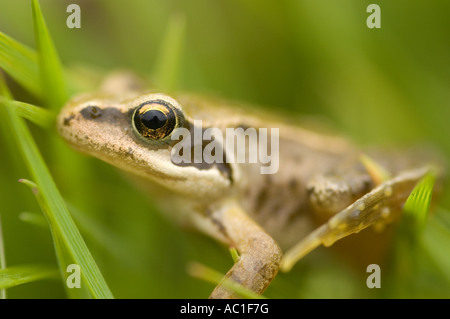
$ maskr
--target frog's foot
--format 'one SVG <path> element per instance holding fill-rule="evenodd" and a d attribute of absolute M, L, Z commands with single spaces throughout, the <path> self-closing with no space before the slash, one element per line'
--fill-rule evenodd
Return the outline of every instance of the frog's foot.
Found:
<path fill-rule="evenodd" d="M 404 203 L 416 184 L 430 169 L 425 167 L 418 169 L 404 172 L 392 179 L 384 182 L 379 185 L 371 191 L 332 217 L 324 224 L 312 232 L 296 245 L 289 250 L 284 256 L 280 268 L 283 271 L 289 271 L 294 265 L 298 261 L 314 249 L 321 245 L 330 246 L 336 241 L 353 233 L 357 233 L 367 227 L 381 223 L 387 223 L 393 220 L 401 210 Z"/>
<path fill-rule="evenodd" d="M 231 203 L 224 206 L 214 217 L 216 224 L 220 224 L 220 229 L 229 239 L 231 244 L 237 249 L 240 254 L 239 259 L 227 273 L 224 279 L 214 290 L 209 298 L 217 299 L 242 298 L 226 288 L 225 289 L 224 280 L 231 280 L 258 294 L 262 294 L 276 275 L 278 271 L 282 253 L 276 242 L 262 229 L 251 219 L 247 215 L 238 205 Z"/>

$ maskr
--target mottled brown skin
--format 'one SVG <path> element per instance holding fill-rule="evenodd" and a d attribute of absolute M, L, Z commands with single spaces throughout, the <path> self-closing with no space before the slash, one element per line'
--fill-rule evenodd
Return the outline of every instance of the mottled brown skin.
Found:
<path fill-rule="evenodd" d="M 247 215 L 239 206 L 234 203 L 230 203 L 223 206 L 219 222 L 226 230 L 227 236 L 230 240 L 238 249 L 241 254 L 238 261 L 234 265 L 228 272 L 223 280 L 230 279 L 257 293 L 261 294 L 268 286 L 277 273 L 281 260 L 282 254 L 281 250 L 273 238 L 272 238 L 259 226 L 251 219 Z M 239 297 L 232 294 L 220 284 L 211 293 L 211 298 L 224 298 Z"/>
<path fill-rule="evenodd" d="M 246 107 L 232 106 L 229 102 L 215 101 L 188 95 L 170 96 L 143 92 L 140 85 L 136 85 L 133 76 L 116 75 L 109 78 L 99 94 L 77 97 L 62 109 L 58 122 L 59 133 L 76 149 L 97 157 L 137 176 L 145 183 L 158 186 L 159 191 L 165 189 L 161 202 L 162 208 L 166 213 L 177 212 L 175 217 L 181 224 L 191 226 L 238 250 L 240 258 L 228 272 L 226 277 L 261 295 L 281 268 L 288 271 L 297 260 L 321 244 L 330 245 L 335 241 L 372 225 L 389 223 L 399 215 L 402 205 L 416 183 L 427 172 L 433 156 L 400 156 L 396 154 L 374 152 L 369 155 L 391 172 L 393 178 L 377 186 L 359 159 L 360 152 L 343 138 L 311 132 L 275 119 L 273 114 L 265 115 L 250 112 Z M 280 167 L 276 174 L 260 175 L 259 164 L 175 165 L 170 158 L 171 143 L 150 143 L 137 136 L 131 125 L 131 116 L 138 106 L 152 99 L 164 99 L 184 115 L 186 126 L 192 128 L 193 120 L 203 120 L 203 128 L 216 127 L 224 131 L 228 127 L 280 128 L 279 149 Z M 220 283 L 211 294 L 211 298 L 239 298 Z M 287 252 L 282 260 L 282 249 Z"/>

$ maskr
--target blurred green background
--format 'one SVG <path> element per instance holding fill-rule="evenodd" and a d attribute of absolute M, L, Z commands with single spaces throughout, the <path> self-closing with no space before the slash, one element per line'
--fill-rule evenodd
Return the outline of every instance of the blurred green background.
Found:
<path fill-rule="evenodd" d="M 99 73 L 125 68 L 150 76 L 157 71 L 160 52 L 171 18 L 177 15 L 185 18 L 184 38 L 176 80 L 178 90 L 206 93 L 263 106 L 274 112 L 320 117 L 357 142 L 404 145 L 424 141 L 431 142 L 448 158 L 450 154 L 450 42 L 448 38 L 450 31 L 450 1 L 375 1 L 381 8 L 381 29 L 368 29 L 366 7 L 374 1 L 348 0 L 303 0 L 269 1 L 231 0 L 224 1 L 196 0 L 185 1 L 111 0 L 79 1 L 41 0 L 41 8 L 63 64 L 95 82 Z M 187 261 L 195 260 L 225 273 L 232 263 L 228 250 L 204 236 L 178 229 L 155 209 L 155 199 L 141 193 L 117 170 L 97 160 L 83 156 L 68 148 L 53 131 L 48 132 L 29 124 L 64 198 L 76 208 L 72 211 L 82 233 L 115 297 L 122 298 L 206 298 L 214 286 L 190 277 L 185 270 Z M 8 266 L 34 263 L 55 264 L 54 248 L 49 230 L 22 221 L 18 218 L 19 212 L 40 212 L 39 207 L 29 189 L 18 183 L 18 178 L 30 178 L 19 153 L 5 153 L 6 145 L 13 142 L 3 129 L 0 138 L 1 159 L 0 172 L 0 211 Z M 322 297 L 332 298 L 393 296 L 366 288 L 366 269 L 354 270 L 322 248 L 304 260 L 289 274 L 280 274 L 264 295 L 275 298 Z M 0 31 L 31 47 L 35 47 L 30 2 L 25 0 L 1 0 L 0 5 Z M 7 290 L 8 298 L 65 298 L 61 281 L 38 281 Z M 426 268 L 416 297 L 450 297 L 449 272 L 442 274 Z M 67 7 L 72 2 L 81 6 L 81 29 L 66 28 Z M 38 101 L 18 86 L 10 83 L 16 99 L 40 105 Z M 449 210 L 450 197 L 448 188 L 439 205 Z M 448 251 L 449 247 L 436 241 L 437 250 Z M 393 297 L 409 297 L 408 292 L 404 292 Z M 90 89 L 91 81 L 81 81 Z"/>

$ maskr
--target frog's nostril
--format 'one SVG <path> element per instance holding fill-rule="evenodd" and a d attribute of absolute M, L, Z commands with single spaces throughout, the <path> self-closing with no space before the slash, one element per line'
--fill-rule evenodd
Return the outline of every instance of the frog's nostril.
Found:
<path fill-rule="evenodd" d="M 70 116 L 64 118 L 63 121 L 63 125 L 66 126 L 70 126 L 70 124 L 71 120 L 75 118 L 75 115 L 74 114 L 70 114 Z"/>

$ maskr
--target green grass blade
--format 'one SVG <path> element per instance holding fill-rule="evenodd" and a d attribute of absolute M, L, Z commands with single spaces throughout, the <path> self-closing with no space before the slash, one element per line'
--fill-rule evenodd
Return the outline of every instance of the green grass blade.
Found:
<path fill-rule="evenodd" d="M 236 249 L 236 247 L 235 249 L 234 247 L 229 249 L 234 263 L 238 262 L 239 258 L 240 258 L 239 254 Z"/>
<path fill-rule="evenodd" d="M 434 187 L 435 179 L 435 175 L 431 172 L 426 175 L 419 182 L 413 190 L 405 203 L 403 210 L 403 218 L 405 218 L 407 222 L 411 222 L 414 228 L 413 231 L 417 231 L 420 235 L 425 227 L 431 201 L 432 197 L 432 192 Z"/>
<path fill-rule="evenodd" d="M 36 0 L 31 0 L 35 37 L 37 46 L 39 69 L 43 88 L 45 92 L 48 92 L 45 97 L 51 109 L 58 109 L 68 100 L 68 94 L 64 75 L 64 71 L 47 27 L 38 1 Z"/>
<path fill-rule="evenodd" d="M 430 220 L 425 230 L 422 244 L 424 248 L 428 253 L 449 283 L 450 285 L 450 255 L 447 247 L 450 247 L 450 225 L 445 223 L 444 218 L 449 218 L 450 212 L 440 209 Z"/>
<path fill-rule="evenodd" d="M 244 298 L 249 299 L 266 299 L 266 297 L 259 295 L 252 291 L 246 288 L 240 284 L 234 281 L 229 278 L 224 279 L 224 275 L 214 270 L 199 263 L 195 262 L 189 262 L 187 269 L 188 273 L 192 276 L 212 283 L 216 285 L 220 283 L 226 288 Z"/>
<path fill-rule="evenodd" d="M 31 49 L 0 32 L 0 67 L 16 81 L 30 92 L 41 99 L 44 95 L 41 85 L 38 64 L 38 58 L 36 52 Z"/>
<path fill-rule="evenodd" d="M 6 268 L 6 262 L 4 246 L 3 235 L 1 218 L 1 214 L 0 217 L 0 271 L 1 271 Z M 0 289 L 0 299 L 6 299 L 6 290 L 4 289 Z"/>
<path fill-rule="evenodd" d="M 180 14 L 174 14 L 170 19 L 166 33 L 164 37 L 164 41 L 162 45 L 156 60 L 155 77 L 155 81 L 159 88 L 166 91 L 174 91 L 176 84 L 176 80 L 178 76 L 185 29 L 185 17 Z"/>
<path fill-rule="evenodd" d="M 392 283 L 386 291 L 388 296 L 400 296 L 408 298 L 416 298 L 421 296 L 421 292 L 416 283 L 415 277 L 420 275 L 420 268 L 423 256 L 423 246 L 424 240 L 429 240 L 430 236 L 424 237 L 425 231 L 428 228 L 427 221 L 435 180 L 435 175 L 431 170 L 416 185 L 407 199 L 403 208 L 403 213 L 401 222 L 396 231 L 394 243 L 392 251 L 390 271 L 389 275 Z"/>
<path fill-rule="evenodd" d="M 24 265 L 22 266 L 18 266 L 0 269 L 0 289 L 4 289 L 14 287 L 23 284 L 39 280 L 48 279 L 58 279 L 58 270 L 52 267 L 41 265 Z"/>
<path fill-rule="evenodd" d="M 380 184 L 385 181 L 389 180 L 391 178 L 391 174 L 384 168 L 374 160 L 366 154 L 362 154 L 361 156 L 360 154 L 360 160 L 373 180 L 374 180 L 375 184 Z"/>
<path fill-rule="evenodd" d="M 36 124 L 45 128 L 49 128 L 55 119 L 55 114 L 47 110 L 37 106 L 31 104 L 18 101 L 14 101 L 7 99 L 4 97 L 0 96 L 0 102 L 6 104 L 15 109 L 16 114 L 26 119 L 31 121 Z"/>
<path fill-rule="evenodd" d="M 22 153 L 26 164 L 33 178 L 39 187 L 44 204 L 44 212 L 47 212 L 46 216 L 52 229 L 54 236 L 60 235 L 65 248 L 70 255 L 73 261 L 81 267 L 83 278 L 91 293 L 94 298 L 113 298 L 112 294 L 109 289 L 101 273 L 76 226 L 68 211 L 64 201 L 59 192 L 37 147 L 24 121 L 16 114 L 14 109 L 6 104 L 7 115 L 13 129 L 11 133 L 15 138 L 18 145 Z M 1 92 L 7 93 L 6 85 L 0 82 Z"/>
<path fill-rule="evenodd" d="M 106 226 L 93 218 L 91 216 L 75 207 L 69 203 L 66 203 L 69 209 L 80 230 L 84 233 L 86 239 L 96 243 L 97 246 L 112 256 L 113 258 L 120 259 L 126 254 L 129 256 L 122 262 L 131 267 L 137 263 L 137 262 L 129 252 L 129 247 L 132 243 L 127 243 L 127 238 L 123 238 L 121 237 Z"/>
<path fill-rule="evenodd" d="M 55 229 L 51 229 L 54 240 L 54 244 L 58 257 L 58 262 L 61 278 L 65 279 L 68 274 L 66 271 L 68 265 L 73 264 L 74 260 L 69 251 L 64 243 L 64 239 L 59 230 Z M 69 298 L 74 299 L 91 299 L 92 297 L 91 291 L 89 289 L 86 285 L 81 285 L 80 289 L 72 289 L 67 286 L 67 284 L 63 284 L 65 290 Z M 83 270 L 81 273 L 83 274 Z"/>
<path fill-rule="evenodd" d="M 42 214 L 27 212 L 23 212 L 19 214 L 19 219 L 24 222 L 43 228 L 48 230 L 49 226 L 46 220 L 42 215 Z"/>
<path fill-rule="evenodd" d="M 55 227 L 51 228 L 50 229 L 53 237 L 59 268 L 60 275 L 63 280 L 66 278 L 66 271 L 67 266 L 74 263 L 74 260 L 66 248 L 65 250 L 64 240 L 62 236 L 60 231 Z M 39 189 L 38 185 L 29 180 L 21 179 L 18 181 L 30 187 L 47 219 L 47 220 L 51 220 L 51 210 L 44 198 L 43 199 L 42 193 Z M 71 289 L 64 285 L 64 287 L 68 296 L 73 299 L 80 298 L 84 299 L 90 297 L 89 292 L 84 284 L 80 289 Z"/>

